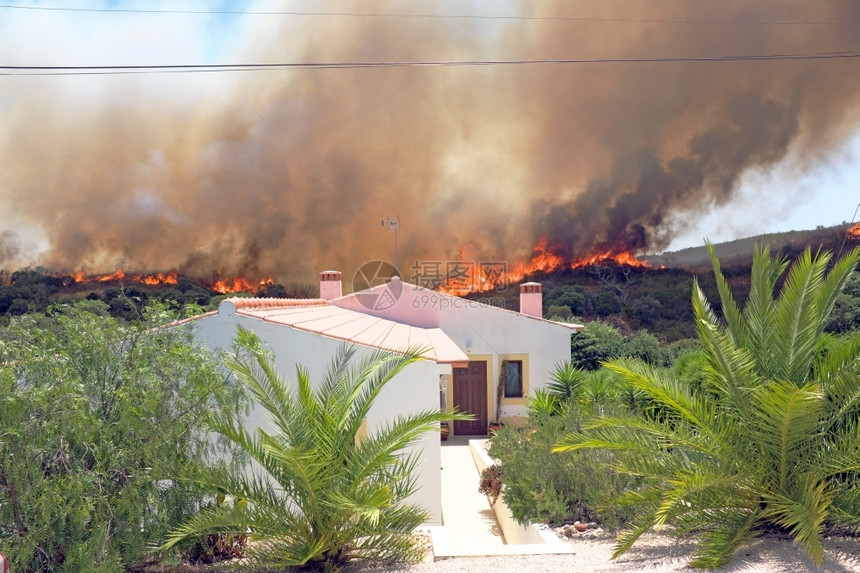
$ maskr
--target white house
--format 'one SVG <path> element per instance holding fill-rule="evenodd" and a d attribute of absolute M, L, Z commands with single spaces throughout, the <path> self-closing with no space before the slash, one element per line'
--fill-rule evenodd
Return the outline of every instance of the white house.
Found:
<path fill-rule="evenodd" d="M 340 344 L 351 343 L 364 350 L 383 349 L 397 351 L 409 347 L 424 348 L 424 359 L 409 366 L 387 385 L 378 398 L 367 420 L 368 432 L 389 416 L 443 406 L 474 414 L 474 421 L 453 423 L 452 435 L 486 435 L 488 422 L 497 420 L 497 404 L 502 422 L 516 423 L 524 414 L 528 395 L 546 383 L 548 372 L 558 363 L 570 359 L 570 331 L 581 327 L 541 319 L 541 286 L 535 282 L 521 285 L 520 312 L 506 310 L 404 283 L 396 276 L 388 282 L 360 292 L 342 296 L 341 272 L 321 272 L 320 299 L 285 299 L 233 298 L 222 301 L 217 312 L 197 319 L 195 333 L 207 347 L 230 349 L 238 324 L 257 333 L 273 351 L 279 371 L 289 381 L 299 363 L 307 368 L 313 380 L 318 380 Z M 421 453 L 417 493 L 410 499 L 431 511 L 431 523 L 441 523 L 440 437 L 428 434 L 417 446 Z M 252 412 L 248 423 L 256 427 L 268 425 L 260 412 Z"/>

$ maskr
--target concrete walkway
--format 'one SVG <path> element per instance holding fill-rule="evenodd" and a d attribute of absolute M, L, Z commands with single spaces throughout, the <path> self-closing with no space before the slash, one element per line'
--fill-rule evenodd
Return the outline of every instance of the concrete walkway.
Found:
<path fill-rule="evenodd" d="M 469 447 L 468 440 L 464 438 L 452 438 L 441 447 L 442 474 L 441 478 L 443 526 L 431 528 L 435 557 L 441 557 L 501 554 L 505 546 L 500 527 L 485 495 L 478 493 L 480 477 Z"/>
<path fill-rule="evenodd" d="M 442 476 L 441 485 L 443 526 L 430 527 L 434 557 L 537 554 L 552 553 L 566 553 L 571 550 L 565 544 L 554 545 L 542 544 L 518 544 L 506 545 L 498 522 L 486 496 L 478 492 L 480 477 L 469 445 L 468 437 L 450 438 L 441 448 Z"/>

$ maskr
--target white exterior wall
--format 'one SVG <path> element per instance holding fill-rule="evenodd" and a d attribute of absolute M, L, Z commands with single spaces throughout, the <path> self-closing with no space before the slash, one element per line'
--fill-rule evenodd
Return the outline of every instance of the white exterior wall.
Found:
<path fill-rule="evenodd" d="M 338 348 L 344 343 L 339 340 L 239 315 L 226 316 L 217 314 L 196 321 L 196 336 L 210 349 L 223 348 L 230 351 L 238 324 L 255 332 L 274 353 L 278 370 L 285 379 L 295 381 L 296 365 L 300 364 L 307 368 L 313 381 L 319 380 Z M 368 430 L 370 434 L 392 416 L 439 408 L 439 376 L 450 372 L 450 366 L 437 364 L 431 361 L 422 360 L 409 366 L 386 385 L 376 400 L 368 416 Z M 430 432 L 416 444 L 415 449 L 420 452 L 416 492 L 408 500 L 427 509 L 431 515 L 428 525 L 441 524 L 441 460 L 440 439 L 438 433 Z M 264 412 L 258 409 L 251 412 L 248 418 L 248 425 L 253 428 L 262 427 L 271 429 Z M 358 356 L 372 350 L 359 346 Z"/>

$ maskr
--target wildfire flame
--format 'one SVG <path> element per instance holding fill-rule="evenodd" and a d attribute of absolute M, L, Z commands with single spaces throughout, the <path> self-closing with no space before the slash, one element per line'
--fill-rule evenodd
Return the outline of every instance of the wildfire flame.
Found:
<path fill-rule="evenodd" d="M 105 274 L 87 275 L 82 269 L 71 274 L 74 283 L 100 282 L 104 283 L 109 282 L 126 281 L 140 283 L 151 285 L 176 285 L 178 280 L 178 275 L 174 270 L 167 273 L 143 274 L 129 274 L 120 269 L 116 269 L 113 273 Z"/>
<path fill-rule="evenodd" d="M 164 273 L 141 274 L 137 273 L 128 273 L 118 268 L 111 274 L 96 274 L 88 275 L 82 270 L 76 271 L 70 275 L 75 284 L 88 283 L 96 283 L 123 282 L 144 284 L 153 286 L 158 285 L 174 285 L 178 283 L 179 275 L 175 270 Z M 221 294 L 241 292 L 257 293 L 261 288 L 274 284 L 274 278 L 263 278 L 255 287 L 253 282 L 239 276 L 218 278 L 211 284 L 210 289 Z"/>
<path fill-rule="evenodd" d="M 855 239 L 860 239 L 860 223 L 855 223 L 849 230 L 848 228 L 847 234 L 848 238 Z"/>
<path fill-rule="evenodd" d="M 460 248 L 459 262 L 449 266 L 457 269 L 453 273 L 449 267 L 448 273 L 437 290 L 446 294 L 461 296 L 472 293 L 483 292 L 520 282 L 527 276 L 537 272 L 551 272 L 567 269 L 580 269 L 603 264 L 613 264 L 639 268 L 651 268 L 648 263 L 637 259 L 633 253 L 624 250 L 610 249 L 577 260 L 567 261 L 560 255 L 552 251 L 546 239 L 541 239 L 533 249 L 532 253 L 527 261 L 519 261 L 507 266 L 503 263 L 477 263 L 473 253 L 474 246 L 469 243 Z"/>
<path fill-rule="evenodd" d="M 242 277 L 234 276 L 234 277 L 217 280 L 211 288 L 215 291 L 221 294 L 240 292 L 245 292 L 256 293 L 262 288 L 275 283 L 272 278 L 263 278 L 256 287 L 248 280 Z"/>
<path fill-rule="evenodd" d="M 585 268 L 591 266 L 608 263 L 639 268 L 647 268 L 651 266 L 646 262 L 638 260 L 632 253 L 624 251 L 620 252 L 615 252 L 611 250 L 605 252 L 596 254 L 574 261 L 570 264 L 570 268 L 574 269 Z"/>

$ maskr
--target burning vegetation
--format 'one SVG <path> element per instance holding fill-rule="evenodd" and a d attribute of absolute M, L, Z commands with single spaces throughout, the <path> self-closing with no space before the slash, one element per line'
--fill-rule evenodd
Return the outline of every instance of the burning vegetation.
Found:
<path fill-rule="evenodd" d="M 80 285 L 104 283 L 140 284 L 151 286 L 164 285 L 177 285 L 181 276 L 175 269 L 165 273 L 128 273 L 117 268 L 112 274 L 87 274 L 81 270 L 75 272 L 70 275 L 73 284 Z M 213 280 L 208 280 L 197 278 L 195 280 L 210 290 L 219 294 L 238 293 L 246 293 L 257 294 L 262 290 L 275 284 L 274 278 L 264 278 L 258 281 L 253 281 L 240 276 L 232 276 L 228 277 L 220 277 Z"/>
<path fill-rule="evenodd" d="M 476 258 L 471 244 L 464 245 L 459 252 L 459 268 L 464 270 L 454 276 L 448 275 L 437 290 L 447 294 L 462 296 L 472 293 L 489 291 L 508 285 L 518 284 L 528 277 L 537 273 L 547 274 L 567 270 L 582 269 L 590 267 L 610 265 L 637 268 L 651 268 L 647 262 L 639 260 L 632 252 L 609 248 L 588 256 L 570 260 L 563 255 L 561 248 L 553 248 L 549 246 L 548 240 L 544 238 L 537 243 L 527 261 L 518 261 L 509 265 L 505 264 L 502 269 L 492 264 L 473 264 Z"/>

